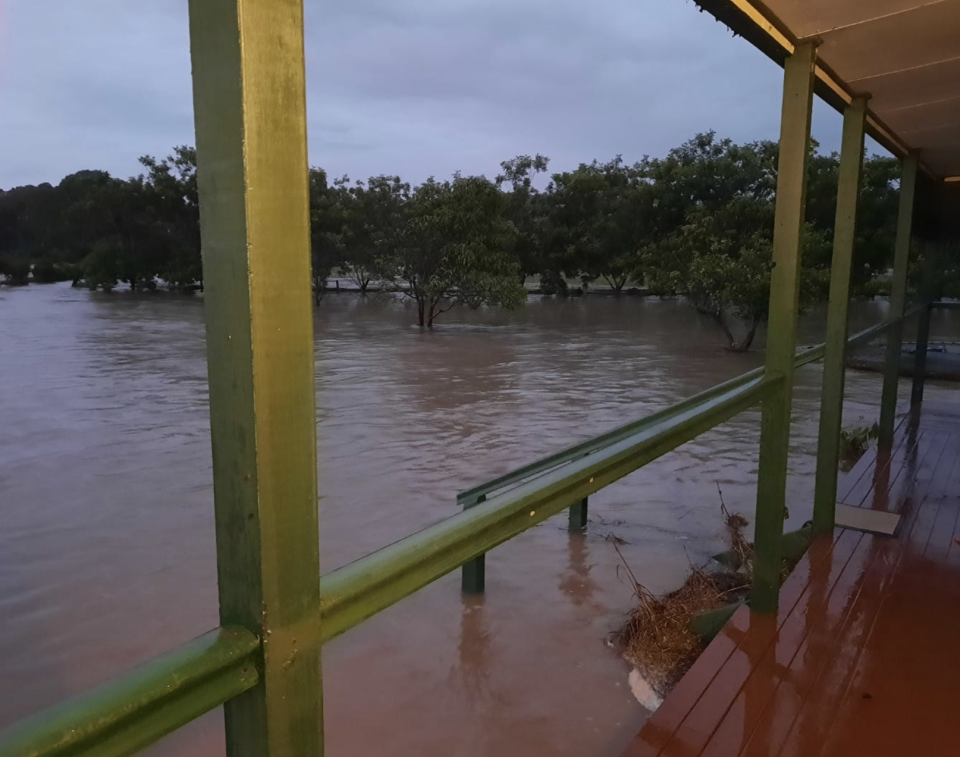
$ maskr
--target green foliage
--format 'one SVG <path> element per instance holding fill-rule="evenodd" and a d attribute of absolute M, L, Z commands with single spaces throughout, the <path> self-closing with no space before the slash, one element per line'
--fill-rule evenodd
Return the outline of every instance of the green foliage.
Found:
<path fill-rule="evenodd" d="M 163 252 L 159 257 L 157 274 L 172 290 L 189 291 L 196 287 L 202 289 L 202 272 L 199 224 L 199 201 L 197 179 L 196 151 L 194 147 L 176 146 L 171 155 L 161 162 L 150 156 L 141 157 L 140 162 L 148 171 L 138 179 L 145 195 L 143 199 L 152 215 L 148 222 L 155 227 L 149 231 L 160 241 Z"/>
<path fill-rule="evenodd" d="M 451 181 L 428 180 L 416 188 L 391 175 L 353 182 L 345 176 L 331 181 L 321 168 L 309 169 L 310 245 L 314 291 L 318 301 L 334 268 L 351 278 L 362 294 L 376 281 L 409 295 L 418 303 L 418 318 L 427 326 L 454 304 L 511 306 L 522 302 L 526 278 L 539 275 L 543 293 L 566 296 L 570 280 L 580 279 L 583 287 L 602 280 L 617 294 L 635 280 L 657 294 L 683 297 L 718 324 L 732 349 L 747 349 L 767 316 L 778 149 L 769 141 L 738 144 L 706 131 L 664 155 L 628 164 L 619 156 L 553 174 L 542 188 L 536 185 L 550 165 L 545 155 L 519 155 L 503 162 L 496 180 L 457 176 Z M 28 282 L 24 267 L 32 265 L 34 282 L 83 278 L 89 287 L 110 290 L 125 282 L 134 289 L 166 288 L 183 291 L 202 289 L 196 151 L 179 145 L 165 158 L 141 157 L 144 174 L 123 181 L 101 171 L 78 171 L 56 185 L 44 184 L 0 191 L 0 261 L 6 281 Z M 898 190 L 897 161 L 876 157 L 865 160 L 855 243 L 854 291 L 868 292 L 891 262 Z M 806 241 L 801 279 L 802 303 L 826 297 L 836 203 L 838 156 L 821 154 L 810 144 Z M 946 291 L 960 291 L 960 272 L 945 271 L 937 283 Z M 911 280 L 919 287 L 919 267 L 914 267 Z"/>
<path fill-rule="evenodd" d="M 648 246 L 640 261 L 640 274 L 655 293 L 686 296 L 693 306 L 716 322 L 726 335 L 730 350 L 749 350 L 758 329 L 768 316 L 776 178 L 776 146 L 768 141 L 739 145 L 727 140 L 716 140 L 712 132 L 695 137 L 660 160 L 647 160 L 643 172 L 652 179 L 658 207 L 664 210 L 658 221 L 659 244 Z M 825 277 L 810 265 L 824 258 L 829 266 L 829 253 L 824 256 L 825 236 L 812 224 L 808 224 L 805 260 L 801 285 L 805 303 L 820 294 Z"/>
<path fill-rule="evenodd" d="M 310 220 L 312 285 L 315 303 L 319 304 L 328 278 L 333 269 L 342 259 L 342 239 L 343 228 L 342 207 L 338 201 L 345 179 L 335 183 L 333 187 L 329 185 L 326 172 L 319 168 L 310 168 L 308 178 L 309 206 Z"/>
<path fill-rule="evenodd" d="M 0 255 L 11 253 L 29 256 L 35 260 L 34 277 L 35 282 L 75 279 L 80 270 L 88 286 L 110 290 L 123 280 L 133 289 L 154 289 L 159 278 L 170 288 L 189 289 L 201 281 L 198 202 L 196 180 L 196 154 L 192 147 L 176 147 L 172 155 L 160 162 L 150 156 L 140 159 L 147 172 L 123 182 L 102 171 L 81 171 L 65 177 L 56 188 L 46 184 L 35 187 L 23 187 L 0 193 Z"/>
<path fill-rule="evenodd" d="M 379 262 L 385 280 L 416 302 L 420 326 L 432 327 L 437 317 L 457 304 L 464 304 L 475 308 L 485 304 L 509 308 L 523 304 L 525 292 L 519 280 L 519 264 L 509 253 L 515 241 L 516 229 L 503 215 L 504 196 L 493 183 L 482 177 L 458 177 L 442 183 L 431 178 L 414 191 L 405 207 L 404 222 L 397 245 Z"/>
<path fill-rule="evenodd" d="M 948 298 L 953 299 L 960 299 L 960 263 L 960 250 L 955 242 L 937 246 L 925 245 L 917 245 L 917 249 L 911 251 L 910 262 L 908 269 L 908 287 L 916 294 L 923 294 L 934 299 Z M 890 282 L 885 280 L 883 294 L 889 296 Z M 932 261 L 928 257 L 931 253 L 935 256 Z"/>
<path fill-rule="evenodd" d="M 11 286 L 21 286 L 29 283 L 30 267 L 29 260 L 17 257 L 4 257 L 0 259 L 0 275 L 4 284 Z"/>
<path fill-rule="evenodd" d="M 871 426 L 857 426 L 847 429 L 842 429 L 840 433 L 839 460 L 839 466 L 842 471 L 850 471 L 866 451 L 871 441 L 879 437 L 879 424 L 875 423 Z"/>
<path fill-rule="evenodd" d="M 506 184 L 510 187 L 504 207 L 504 214 L 516 230 L 512 253 L 519 267 L 519 278 L 522 285 L 529 276 L 540 274 L 542 283 L 544 278 L 551 278 L 551 265 L 548 260 L 546 238 L 549 204 L 549 197 L 537 189 L 533 182 L 536 176 L 547 171 L 550 159 L 538 154 L 534 156 L 522 155 L 501 163 L 502 173 L 497 176 L 496 185 L 504 191 Z"/>
<path fill-rule="evenodd" d="M 364 295 L 371 282 L 381 274 L 379 262 L 397 246 L 403 223 L 404 210 L 410 197 L 410 185 L 401 181 L 398 176 L 376 176 L 369 179 L 365 184 L 359 181 L 341 193 L 343 208 L 342 267 Z"/>
<path fill-rule="evenodd" d="M 73 264 L 66 264 L 56 263 L 48 259 L 40 259 L 33 264 L 32 271 L 32 280 L 36 283 L 51 283 L 76 279 L 79 274 L 79 267 Z"/>
<path fill-rule="evenodd" d="M 640 252 L 654 240 L 655 191 L 638 166 L 627 166 L 619 156 L 606 163 L 581 164 L 575 171 L 555 174 L 550 189 L 550 222 L 553 232 L 550 244 L 556 268 L 568 276 L 579 276 L 585 286 L 596 279 L 604 279 L 618 295 L 638 268 Z"/>
<path fill-rule="evenodd" d="M 889 280 L 877 277 L 869 279 L 853 289 L 854 295 L 869 299 L 874 299 L 880 297 L 889 297 L 891 288 Z"/>
<path fill-rule="evenodd" d="M 116 241 L 104 238 L 95 243 L 92 250 L 84 259 L 81 265 L 84 281 L 91 290 L 101 289 L 106 292 L 110 292 L 117 286 L 120 276 L 120 270 L 119 261 L 122 253 L 118 248 Z"/>

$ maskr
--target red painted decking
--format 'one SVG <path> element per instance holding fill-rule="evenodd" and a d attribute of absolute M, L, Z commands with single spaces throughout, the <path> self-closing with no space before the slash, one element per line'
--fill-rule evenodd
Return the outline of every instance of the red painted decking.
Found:
<path fill-rule="evenodd" d="M 818 539 L 782 588 L 780 615 L 775 618 L 739 610 L 624 752 L 624 757 L 680 756 L 789 755 L 954 757 L 960 753 L 960 550 L 960 405 L 925 406 L 920 421 L 900 424 L 894 453 L 886 462 L 870 452 L 841 482 L 842 502 L 903 513 L 897 536 L 887 537 L 837 529 L 833 539 Z"/>

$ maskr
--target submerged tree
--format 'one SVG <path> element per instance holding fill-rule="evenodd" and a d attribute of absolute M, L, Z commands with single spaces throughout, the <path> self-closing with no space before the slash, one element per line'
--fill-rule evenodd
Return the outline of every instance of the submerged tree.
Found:
<path fill-rule="evenodd" d="M 758 142 L 739 146 L 728 140 L 717 141 L 712 133 L 698 136 L 660 161 L 648 159 L 646 169 L 658 195 L 662 240 L 644 254 L 640 274 L 656 294 L 685 295 L 693 306 L 716 322 L 727 337 L 729 350 L 747 351 L 752 345 L 759 327 L 768 317 L 775 200 L 777 146 L 772 142 Z M 801 305 L 825 295 L 830 259 L 830 236 L 812 222 L 807 224 L 801 276 Z"/>
<path fill-rule="evenodd" d="M 642 250 L 651 243 L 654 230 L 651 215 L 654 209 L 654 195 L 650 185 L 637 166 L 629 166 L 618 156 L 605 163 L 582 164 L 574 171 L 555 174 L 552 182 L 550 222 L 555 225 L 554 254 L 560 258 L 562 268 L 567 275 L 579 275 L 585 285 L 597 279 L 604 279 L 615 293 L 619 294 L 637 270 Z"/>
<path fill-rule="evenodd" d="M 318 299 L 334 269 L 351 278 L 362 294 L 379 278 L 409 293 L 417 302 L 425 326 L 454 303 L 513 303 L 521 301 L 526 278 L 539 274 L 542 292 L 564 294 L 569 280 L 606 281 L 615 293 L 637 280 L 657 294 L 683 296 L 718 323 L 734 349 L 747 348 L 765 316 L 778 155 L 777 144 L 768 141 L 738 144 L 706 131 L 664 155 L 630 164 L 617 157 L 554 174 L 543 191 L 535 186 L 550 164 L 542 154 L 523 154 L 503 162 L 496 180 L 457 177 L 453 182 L 428 181 L 415 189 L 395 176 L 376 176 L 359 183 L 345 177 L 330 181 L 322 168 L 309 171 L 312 285 Z M 195 150 L 179 145 L 165 158 L 142 157 L 143 174 L 123 181 L 103 171 L 78 171 L 59 182 L 0 191 L 0 260 L 21 272 L 3 277 L 24 282 L 84 277 L 90 286 L 110 289 L 125 281 L 135 290 L 159 286 L 186 292 L 202 286 Z M 864 161 L 852 276 L 854 291 L 860 291 L 890 266 L 898 189 L 897 161 L 873 157 Z M 830 264 L 839 156 L 819 154 L 811 142 L 807 203 L 808 243 L 803 256 L 805 292 L 818 292 L 824 269 Z"/>
<path fill-rule="evenodd" d="M 170 288 L 182 291 L 189 291 L 196 286 L 202 291 L 203 285 L 200 238 L 196 151 L 193 147 L 177 146 L 167 158 L 159 161 L 151 156 L 140 157 L 140 162 L 148 171 L 139 178 L 148 202 L 152 203 L 159 235 L 164 241 L 158 273 Z"/>
<path fill-rule="evenodd" d="M 504 196 L 493 183 L 482 177 L 462 177 L 458 175 L 451 181 L 427 180 L 413 192 L 407 205 L 402 232 L 397 246 L 382 259 L 383 275 L 399 290 L 416 302 L 419 326 L 433 327 L 436 318 L 459 303 L 475 308 L 485 304 L 513 308 L 523 302 L 526 293 L 519 281 L 519 265 L 509 254 L 516 232 L 513 225 L 503 217 Z"/>
<path fill-rule="evenodd" d="M 315 304 L 319 304 L 331 272 L 341 259 L 343 223 L 342 210 L 337 201 L 337 195 L 342 184 L 347 181 L 345 177 L 332 187 L 328 183 L 327 174 L 323 169 L 314 167 L 309 169 L 308 180 L 311 270 L 312 288 Z"/>
<path fill-rule="evenodd" d="M 496 186 L 507 193 L 503 213 L 516 229 L 512 254 L 517 263 L 520 283 L 524 285 L 528 277 L 539 274 L 543 277 L 551 267 L 546 259 L 545 231 L 544 226 L 547 222 L 548 198 L 535 187 L 534 180 L 536 176 L 547 171 L 549 159 L 542 155 L 521 155 L 500 164 L 502 172 L 496 179 Z"/>
<path fill-rule="evenodd" d="M 366 183 L 358 181 L 354 186 L 344 189 L 340 196 L 343 204 L 343 269 L 356 285 L 362 295 L 366 294 L 371 283 L 381 276 L 381 261 L 398 245 L 403 221 L 403 213 L 410 196 L 410 185 L 404 182 L 398 176 L 376 176 L 368 179 Z"/>
<path fill-rule="evenodd" d="M 0 257 L 0 281 L 11 286 L 20 286 L 29 284 L 30 268 L 29 260 L 23 258 L 7 257 Z"/>

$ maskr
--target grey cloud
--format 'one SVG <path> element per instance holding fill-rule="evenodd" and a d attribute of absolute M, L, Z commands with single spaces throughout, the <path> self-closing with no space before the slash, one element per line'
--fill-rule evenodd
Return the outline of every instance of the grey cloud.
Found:
<path fill-rule="evenodd" d="M 399 174 L 412 181 L 459 170 L 493 175 L 500 161 L 519 153 L 541 152 L 550 156 L 555 170 L 621 153 L 629 160 L 660 153 L 708 127 L 739 140 L 777 138 L 781 70 L 686 0 L 391 0 L 305 0 L 309 140 L 311 161 L 335 175 Z M 136 173 L 139 154 L 165 154 L 172 145 L 193 142 L 186 0 L 83 0 L 6 0 L 0 42 L 0 187 L 54 180 L 80 168 L 104 168 L 121 177 Z M 817 114 L 817 136 L 827 149 L 838 144 L 839 117 L 822 107 Z"/>

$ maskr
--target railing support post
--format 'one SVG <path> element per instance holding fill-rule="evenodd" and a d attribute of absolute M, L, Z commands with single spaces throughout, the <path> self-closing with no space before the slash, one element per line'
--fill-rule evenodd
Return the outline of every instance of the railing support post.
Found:
<path fill-rule="evenodd" d="M 924 306 L 918 317 L 916 346 L 911 394 L 911 412 L 918 412 L 921 408 L 926 377 L 927 356 L 932 309 L 931 303 L 935 297 L 936 282 L 937 258 L 939 254 L 939 247 L 933 243 L 927 243 L 925 249 L 921 297 Z"/>
<path fill-rule="evenodd" d="M 261 639 L 260 683 L 224 705 L 228 757 L 320 757 L 323 752 L 315 394 L 310 263 L 302 0 L 190 0 L 190 29 L 204 276 L 220 614 L 222 624 L 244 625 Z"/>
<path fill-rule="evenodd" d="M 823 375 L 813 522 L 814 533 L 830 533 L 834 529 L 839 459 L 839 437 L 842 425 L 850 284 L 858 199 L 864 147 L 864 130 L 866 111 L 866 97 L 856 97 L 844 113 L 831 274 Z"/>
<path fill-rule="evenodd" d="M 914 367 L 911 394 L 911 411 L 915 412 L 921 409 L 925 383 L 927 356 L 932 307 L 929 303 L 924 306 L 919 315 L 917 329 L 916 349 L 914 359 Z"/>
<path fill-rule="evenodd" d="M 778 606 L 795 351 L 805 205 L 807 156 L 809 152 L 816 46 L 811 41 L 799 44 L 785 63 L 773 249 L 773 269 L 771 275 L 770 302 L 765 367 L 768 376 L 782 376 L 782 383 L 763 401 L 762 412 L 755 533 L 754 580 L 750 606 L 756 611 L 775 612 Z"/>
<path fill-rule="evenodd" d="M 569 508 L 569 531 L 582 531 L 586 529 L 588 518 L 588 498 L 584 498 Z"/>
<path fill-rule="evenodd" d="M 898 218 L 895 245 L 894 264 L 888 320 L 891 324 L 887 337 L 879 429 L 878 450 L 888 453 L 892 447 L 898 390 L 900 360 L 902 345 L 903 327 L 902 318 L 905 311 L 907 274 L 909 260 L 918 158 L 916 154 L 910 154 L 902 160 Z"/>
<path fill-rule="evenodd" d="M 469 561 L 463 564 L 461 571 L 461 589 L 464 594 L 482 594 L 485 590 L 485 560 L 486 554 L 484 553 Z M 486 500 L 486 495 L 482 494 L 473 502 L 464 503 L 465 510 L 478 505 Z"/>

